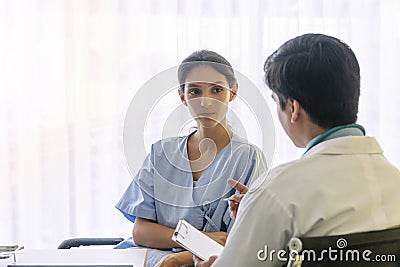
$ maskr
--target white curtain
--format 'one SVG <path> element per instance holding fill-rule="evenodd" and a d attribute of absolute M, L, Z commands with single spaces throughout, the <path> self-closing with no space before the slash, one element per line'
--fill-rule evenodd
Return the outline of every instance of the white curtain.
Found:
<path fill-rule="evenodd" d="M 308 32 L 324 33 L 341 38 L 353 48 L 361 64 L 362 82 L 359 122 L 367 128 L 367 133 L 377 137 L 390 160 L 400 167 L 400 144 L 397 140 L 400 129 L 400 116 L 396 109 L 400 100 L 397 64 L 400 60 L 400 0 L 254 0 L 250 1 L 230 0 L 221 1 L 209 0 L 143 0 L 139 1 L 125 0 L 113 1 L 101 0 L 0 0 L 0 244 L 18 243 L 30 248 L 55 248 L 63 239 L 74 236 L 130 236 L 131 224 L 115 210 L 114 205 L 132 178 L 126 167 L 123 153 L 122 134 L 125 113 L 134 94 L 149 78 L 163 70 L 176 65 L 191 52 L 203 48 L 213 50 L 225 56 L 237 70 L 244 74 L 269 95 L 262 81 L 262 68 L 265 58 L 287 39 Z M 300 157 L 302 150 L 294 148 L 275 119 L 277 144 L 274 165 Z M 273 115 L 276 106 L 268 99 Z"/>

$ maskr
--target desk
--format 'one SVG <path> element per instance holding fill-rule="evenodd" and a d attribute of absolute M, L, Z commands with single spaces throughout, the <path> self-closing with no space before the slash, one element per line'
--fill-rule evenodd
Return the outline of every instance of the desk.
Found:
<path fill-rule="evenodd" d="M 39 265 L 44 266 L 71 265 L 69 266 L 78 265 L 104 265 L 114 266 L 123 265 L 130 265 L 134 267 L 144 267 L 147 253 L 147 249 L 74 249 L 52 250 L 32 250 L 26 249 L 18 251 L 16 255 L 16 264 L 31 266 Z M 5 267 L 9 264 L 13 264 L 13 255 L 9 258 L 0 260 L 0 267 Z"/>

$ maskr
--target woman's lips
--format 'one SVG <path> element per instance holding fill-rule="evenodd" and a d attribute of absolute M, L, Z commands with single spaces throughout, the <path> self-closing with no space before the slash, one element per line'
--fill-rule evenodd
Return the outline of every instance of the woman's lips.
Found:
<path fill-rule="evenodd" d="M 217 113 L 212 112 L 209 112 L 205 113 L 201 113 L 197 116 L 202 117 L 211 117 L 215 115 Z"/>

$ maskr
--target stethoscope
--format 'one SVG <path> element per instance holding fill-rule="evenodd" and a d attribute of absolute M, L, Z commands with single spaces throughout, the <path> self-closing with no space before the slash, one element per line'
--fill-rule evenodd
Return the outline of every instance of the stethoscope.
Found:
<path fill-rule="evenodd" d="M 342 125 L 334 127 L 328 130 L 322 134 L 318 136 L 315 140 L 312 141 L 312 143 L 307 149 L 304 153 L 303 156 L 312 148 L 318 144 L 322 142 L 330 135 L 340 130 L 350 128 L 355 128 L 360 130 L 365 137 L 365 128 L 362 126 L 358 124 L 345 124 L 347 125 Z"/>

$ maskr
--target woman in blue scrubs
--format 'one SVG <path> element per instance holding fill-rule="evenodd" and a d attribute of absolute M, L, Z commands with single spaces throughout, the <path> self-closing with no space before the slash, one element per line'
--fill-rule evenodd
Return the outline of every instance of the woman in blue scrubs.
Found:
<path fill-rule="evenodd" d="M 222 56 L 212 51 L 202 50 L 193 53 L 182 62 L 178 70 L 178 78 L 180 85 L 178 93 L 182 102 L 188 109 L 197 124 L 196 130 L 186 136 L 163 139 L 153 144 L 150 153 L 146 158 L 141 168 L 116 206 L 128 220 L 134 222 L 132 237 L 122 243 L 116 248 L 139 247 L 148 247 L 147 266 L 179 266 L 192 263 L 192 254 L 180 248 L 170 239 L 180 218 L 185 220 L 220 243 L 224 243 L 227 235 L 233 224 L 229 214 L 228 203 L 222 200 L 236 192 L 225 182 L 229 177 L 247 185 L 266 170 L 265 158 L 261 150 L 235 134 L 229 126 L 226 117 L 229 105 L 236 97 L 238 86 L 231 64 Z"/>

